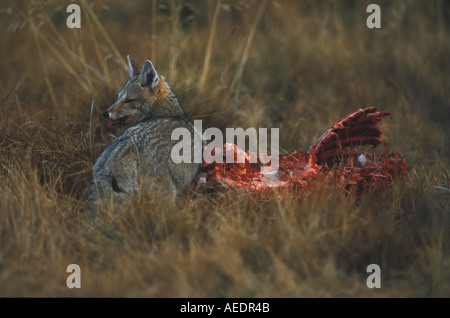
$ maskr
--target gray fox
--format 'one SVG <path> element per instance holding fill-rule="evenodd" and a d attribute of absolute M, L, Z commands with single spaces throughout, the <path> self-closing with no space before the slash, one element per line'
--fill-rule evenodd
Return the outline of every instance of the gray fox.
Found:
<path fill-rule="evenodd" d="M 174 163 L 171 158 L 171 150 L 178 140 L 171 140 L 172 131 L 177 128 L 187 128 L 191 134 L 191 154 L 193 154 L 194 136 L 194 127 L 178 101 L 164 77 L 159 75 L 150 61 L 145 61 L 141 70 L 135 64 L 128 55 L 129 79 L 118 95 L 117 101 L 102 114 L 109 120 L 109 126 L 119 124 L 132 125 L 111 143 L 106 146 L 97 159 L 93 167 L 93 177 L 88 192 L 88 201 L 92 204 L 104 206 L 112 202 L 116 208 L 121 209 L 138 191 L 143 190 L 156 195 L 164 200 L 168 199 L 173 202 L 177 195 L 191 184 L 200 167 L 200 163 L 194 163 L 193 157 L 190 163 Z"/>

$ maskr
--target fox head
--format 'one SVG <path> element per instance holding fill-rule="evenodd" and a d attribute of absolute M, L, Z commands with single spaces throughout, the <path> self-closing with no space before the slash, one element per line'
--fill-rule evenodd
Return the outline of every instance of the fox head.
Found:
<path fill-rule="evenodd" d="M 127 56 L 129 71 L 129 79 L 118 95 L 117 101 L 103 113 L 103 116 L 109 120 L 108 127 L 119 124 L 130 126 L 149 118 L 160 117 L 171 117 L 180 116 L 184 114 L 183 110 L 179 105 L 175 96 L 166 82 L 164 77 L 158 74 L 151 61 L 146 60 L 141 70 L 128 55 Z"/>

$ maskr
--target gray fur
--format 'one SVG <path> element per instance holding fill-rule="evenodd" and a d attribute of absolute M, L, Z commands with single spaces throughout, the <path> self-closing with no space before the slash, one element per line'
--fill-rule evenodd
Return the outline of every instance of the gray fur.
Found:
<path fill-rule="evenodd" d="M 154 70 L 153 65 L 149 69 L 146 61 L 139 77 L 135 75 L 125 86 L 121 94 L 134 95 L 136 100 L 130 108 L 124 110 L 124 105 L 115 106 L 118 102 L 109 108 L 110 114 L 115 115 L 116 108 L 121 110 L 121 114 L 132 114 L 128 117 L 137 121 L 103 150 L 93 166 L 93 177 L 88 192 L 88 199 L 91 204 L 98 206 L 106 207 L 109 203 L 113 203 L 116 210 L 120 210 L 134 197 L 142 190 L 147 191 L 151 194 L 158 195 L 161 199 L 173 202 L 179 192 L 187 188 L 192 182 L 201 164 L 193 163 L 194 128 L 190 120 L 185 114 L 172 91 L 165 97 L 154 101 L 148 91 L 156 88 L 151 85 L 142 89 L 141 95 L 138 90 L 133 93 L 129 89 L 137 89 L 133 84 L 141 80 L 141 73 Z M 172 131 L 180 126 L 190 131 L 192 140 L 191 145 L 192 163 L 185 163 L 175 164 L 171 158 L 171 152 L 174 145 L 180 141 L 171 140 Z M 137 112 L 144 115 L 132 117 Z M 129 72 L 136 72 L 135 68 Z M 161 85 L 168 85 L 164 81 Z"/>

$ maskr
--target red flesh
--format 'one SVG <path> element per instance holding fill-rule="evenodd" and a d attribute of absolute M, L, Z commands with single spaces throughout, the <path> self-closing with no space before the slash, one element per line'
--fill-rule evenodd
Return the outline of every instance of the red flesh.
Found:
<path fill-rule="evenodd" d="M 382 119 L 391 113 L 384 111 L 379 111 L 374 106 L 354 112 L 335 122 L 331 128 L 325 132 L 307 152 L 299 152 L 295 150 L 279 157 L 279 173 L 275 179 L 269 179 L 259 170 L 265 166 L 259 161 L 255 163 L 250 163 L 247 155 L 244 163 L 225 163 L 225 154 L 227 147 L 233 147 L 235 154 L 242 151 L 235 145 L 224 144 L 223 150 L 215 148 L 216 151 L 223 151 L 224 157 L 224 163 L 203 163 L 196 181 L 198 190 L 203 189 L 204 183 L 213 185 L 219 183 L 230 189 L 240 189 L 249 191 L 261 198 L 282 197 L 286 195 L 299 196 L 303 194 L 310 188 L 310 184 L 321 175 L 328 178 L 351 195 L 358 198 L 372 187 L 386 192 L 390 184 L 399 180 L 403 181 L 407 174 L 407 162 L 397 153 L 389 154 L 379 159 L 353 148 L 358 145 L 371 145 L 374 149 L 381 143 L 388 147 L 387 143 L 381 138 L 382 131 L 378 126 Z M 353 159 L 363 153 L 367 159 L 364 167 Z M 205 178 L 199 187 L 199 177 Z M 333 163 L 340 163 L 337 167 L 333 169 Z"/>

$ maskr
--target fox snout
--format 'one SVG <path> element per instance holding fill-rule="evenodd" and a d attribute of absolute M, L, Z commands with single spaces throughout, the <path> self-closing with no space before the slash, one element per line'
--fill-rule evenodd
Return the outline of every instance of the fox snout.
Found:
<path fill-rule="evenodd" d="M 120 123 L 124 124 L 127 117 L 134 114 L 135 110 L 131 106 L 129 101 L 127 104 L 127 93 L 119 93 L 119 97 L 115 103 L 102 113 L 103 117 L 109 120 L 108 127 L 114 126 Z"/>
<path fill-rule="evenodd" d="M 125 110 L 125 104 L 127 96 L 127 93 L 121 93 L 123 94 L 119 94 L 119 97 L 116 102 L 105 111 L 101 114 L 107 119 L 114 120 L 116 120 L 121 117 L 120 116 L 119 114 L 124 112 Z"/>
<path fill-rule="evenodd" d="M 105 111 L 101 114 L 108 120 L 108 127 L 110 128 L 117 125 L 121 123 L 124 124 L 127 116 L 128 118 L 131 114 L 130 110 L 126 111 L 127 110 L 123 109 L 124 105 L 123 101 L 119 100 L 110 107 Z"/>
<path fill-rule="evenodd" d="M 116 105 L 117 107 L 116 103 L 112 105 L 112 106 L 102 113 L 103 117 L 105 117 L 108 121 L 108 127 L 112 128 L 111 127 L 116 125 L 119 124 L 119 119 L 124 116 L 119 115 L 119 113 L 115 111 Z"/>
<path fill-rule="evenodd" d="M 116 104 L 113 105 L 101 114 L 107 119 L 114 120 L 120 119 L 119 118 L 121 117 L 120 113 L 121 111 L 119 110 L 118 112 L 117 109 Z"/>

